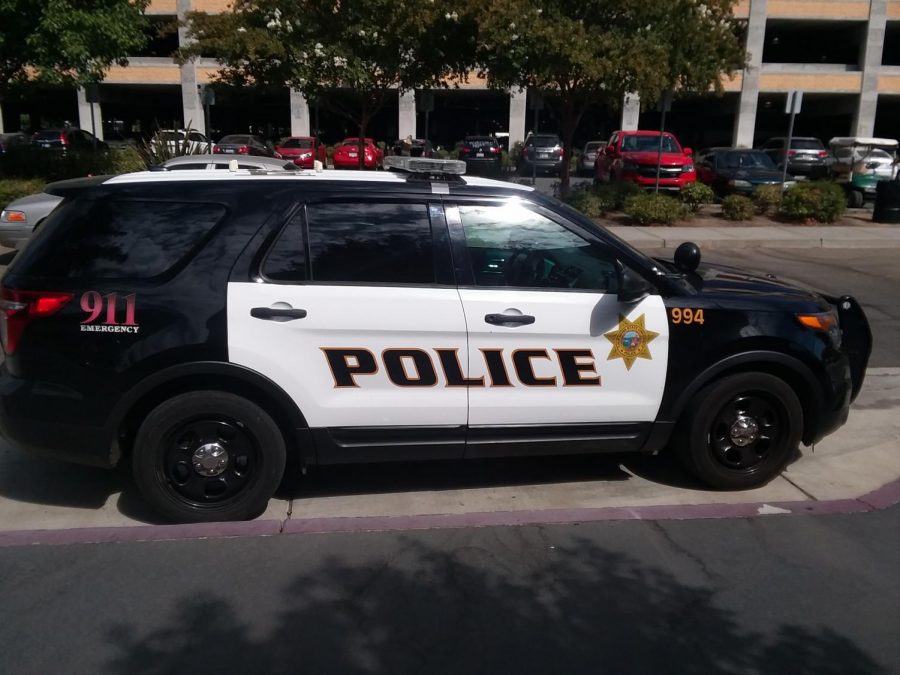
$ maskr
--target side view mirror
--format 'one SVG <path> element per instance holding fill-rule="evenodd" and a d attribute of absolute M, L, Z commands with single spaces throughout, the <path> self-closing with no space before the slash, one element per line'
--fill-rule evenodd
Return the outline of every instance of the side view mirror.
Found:
<path fill-rule="evenodd" d="M 693 152 L 692 148 L 688 147 L 684 147 L 683 150 L 683 152 L 684 154 L 689 156 L 693 154 Z"/>
<path fill-rule="evenodd" d="M 654 289 L 650 283 L 640 275 L 620 263 L 619 262 L 618 267 L 619 287 L 617 296 L 618 302 L 629 303 L 635 303 L 640 301 L 649 295 Z"/>
<path fill-rule="evenodd" d="M 692 272 L 696 270 L 700 263 L 701 259 L 701 252 L 699 246 L 692 242 L 683 242 L 676 250 L 674 254 L 673 261 L 676 267 L 683 272 Z"/>

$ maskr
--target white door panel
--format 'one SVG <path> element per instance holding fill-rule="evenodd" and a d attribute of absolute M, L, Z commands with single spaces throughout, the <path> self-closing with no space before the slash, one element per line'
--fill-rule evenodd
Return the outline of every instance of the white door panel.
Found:
<path fill-rule="evenodd" d="M 629 422 L 652 421 L 656 417 L 664 389 L 668 352 L 668 322 L 662 299 L 658 296 L 650 296 L 639 303 L 626 305 L 619 303 L 615 295 L 602 293 L 477 289 L 460 289 L 469 332 L 469 378 L 485 376 L 485 387 L 469 387 L 470 410 L 469 423 L 475 425 Z M 493 380 L 484 353 L 501 349 L 501 357 L 511 386 L 498 386 Z M 534 316 L 534 323 L 512 327 L 492 325 L 485 320 L 486 315 L 511 313 Z M 515 351 L 535 350 L 527 360 L 520 358 L 517 367 Z M 522 369 L 527 381 L 534 377 L 543 380 L 539 386 L 523 384 Z M 568 383 L 564 374 L 563 361 L 567 358 L 570 365 Z M 620 314 L 635 325 L 620 324 Z M 580 366 L 573 374 L 572 362 Z"/>
<path fill-rule="evenodd" d="M 293 398 L 311 427 L 465 425 L 467 414 L 467 388 L 448 385 L 435 349 L 458 350 L 461 369 L 466 370 L 466 339 L 465 322 L 458 292 L 454 289 L 412 287 L 297 285 L 254 283 L 228 283 L 228 319 L 229 361 L 257 371 L 273 380 Z M 437 379 L 434 386 L 399 386 L 391 381 L 384 365 L 384 349 L 411 348 L 429 353 Z M 338 348 L 368 350 L 377 365 L 377 373 L 352 375 L 354 386 L 338 386 L 324 349 Z M 272 307 L 281 302 L 308 312 L 305 318 L 283 322 L 252 318 L 249 311 L 255 307 Z M 402 367 L 408 377 L 416 377 L 416 368 L 409 358 L 403 358 Z M 344 362 L 356 367 L 360 361 L 349 355 Z"/>

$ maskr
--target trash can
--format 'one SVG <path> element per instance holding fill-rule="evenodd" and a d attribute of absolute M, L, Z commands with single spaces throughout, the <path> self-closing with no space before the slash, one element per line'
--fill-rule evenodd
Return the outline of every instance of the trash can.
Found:
<path fill-rule="evenodd" d="M 886 180 L 876 183 L 876 194 L 873 213 L 873 222 L 894 224 L 900 223 L 900 181 L 894 180 Z"/>

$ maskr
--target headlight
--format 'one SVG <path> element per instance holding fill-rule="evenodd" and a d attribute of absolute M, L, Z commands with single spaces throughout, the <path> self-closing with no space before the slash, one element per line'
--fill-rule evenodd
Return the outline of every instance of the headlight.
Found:
<path fill-rule="evenodd" d="M 737 179 L 732 179 L 728 181 L 729 186 L 736 188 L 751 188 L 752 184 L 749 181 Z"/>
<path fill-rule="evenodd" d="M 682 172 L 684 173 L 688 173 L 692 172 L 696 169 L 695 168 L 693 164 L 687 164 L 682 166 Z"/>
<path fill-rule="evenodd" d="M 27 218 L 25 213 L 17 210 L 3 210 L 0 214 L 0 222 L 21 223 L 27 222 Z"/>
<path fill-rule="evenodd" d="M 312 153 L 304 153 L 300 155 L 300 159 L 307 159 L 312 157 Z"/>

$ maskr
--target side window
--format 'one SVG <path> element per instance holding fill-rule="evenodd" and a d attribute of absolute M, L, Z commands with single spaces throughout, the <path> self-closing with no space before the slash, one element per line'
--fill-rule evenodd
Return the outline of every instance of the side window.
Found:
<path fill-rule="evenodd" d="M 204 170 L 208 167 L 206 163 L 186 163 L 182 164 L 176 164 L 166 167 L 169 171 L 176 170 Z M 227 166 L 223 167 L 227 169 Z"/>
<path fill-rule="evenodd" d="M 306 243 L 299 215 L 285 228 L 270 252 L 263 266 L 263 274 L 272 280 L 352 283 L 435 284 L 432 235 L 427 207 L 424 203 L 357 203 L 324 203 L 308 205 L 306 209 Z M 310 252 L 307 263 L 305 248 Z"/>
<path fill-rule="evenodd" d="M 616 292 L 618 283 L 617 270 L 614 259 L 600 247 L 541 215 L 515 204 L 489 206 L 459 205 L 459 211 L 476 286 L 497 287 L 577 289 Z"/>

